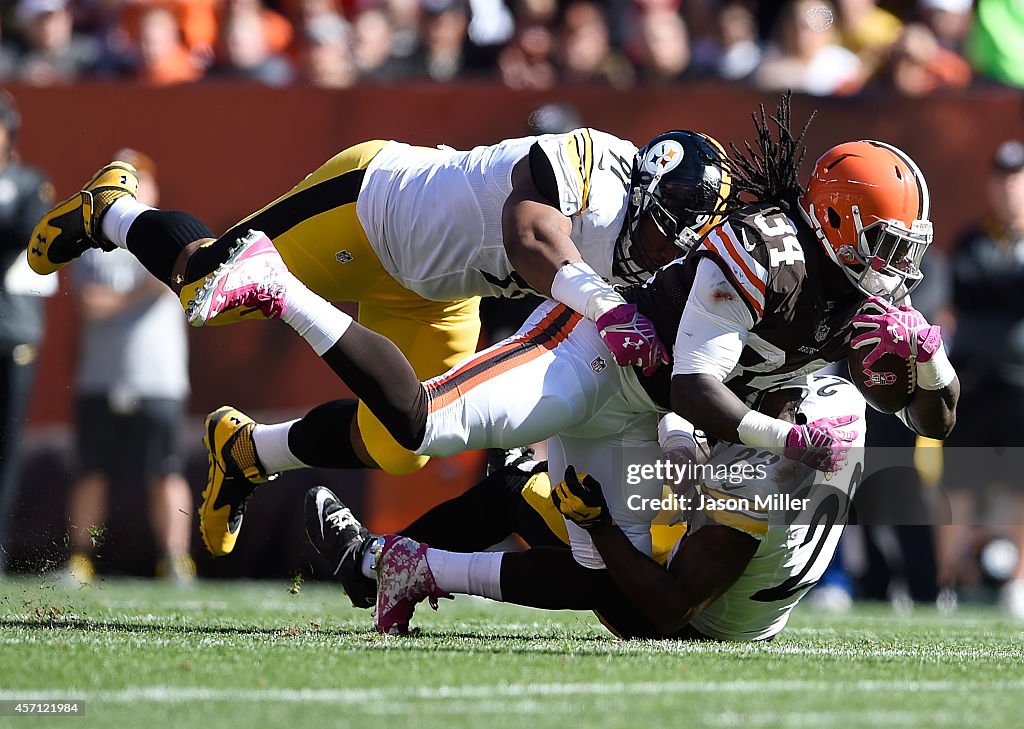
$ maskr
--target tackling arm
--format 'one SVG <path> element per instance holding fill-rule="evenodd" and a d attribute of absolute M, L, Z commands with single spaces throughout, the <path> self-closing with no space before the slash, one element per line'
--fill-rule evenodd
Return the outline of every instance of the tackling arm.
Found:
<path fill-rule="evenodd" d="M 565 305 L 596 323 L 603 340 L 619 366 L 641 366 L 645 374 L 651 374 L 660 364 L 668 362 L 668 354 L 651 324 L 583 259 L 570 236 L 572 226 L 569 217 L 572 207 L 561 209 L 556 206 L 559 199 L 558 185 L 550 160 L 536 143 L 530 153 L 514 166 L 512 176 L 513 189 L 503 208 L 502 220 L 504 248 L 514 269 L 537 291 Z"/>
<path fill-rule="evenodd" d="M 673 635 L 685 626 L 706 606 L 723 594 L 742 574 L 759 546 L 758 540 L 735 529 L 719 525 L 707 525 L 685 538 L 667 570 L 634 547 L 618 527 L 610 522 L 591 530 L 590 534 L 603 559 L 612 578 L 636 609 L 666 637 Z"/>
<path fill-rule="evenodd" d="M 512 173 L 512 191 L 504 205 L 502 218 L 504 247 L 513 268 L 538 292 L 548 297 L 552 296 L 552 281 L 563 266 L 584 260 L 570 237 L 571 223 L 539 190 L 534 180 L 528 155 L 516 164 Z"/>

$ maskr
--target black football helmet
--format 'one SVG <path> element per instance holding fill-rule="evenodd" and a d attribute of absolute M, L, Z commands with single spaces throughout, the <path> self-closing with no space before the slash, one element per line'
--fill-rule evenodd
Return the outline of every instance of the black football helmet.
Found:
<path fill-rule="evenodd" d="M 614 251 L 613 274 L 632 283 L 642 283 L 658 268 L 637 240 L 637 231 L 644 216 L 651 216 L 656 226 L 679 250 L 679 257 L 685 256 L 702 234 L 716 223 L 724 212 L 731 188 L 730 176 L 725 165 L 726 153 L 720 144 L 709 136 L 688 130 L 673 130 L 657 136 L 637 152 L 633 160 L 625 225 Z"/>

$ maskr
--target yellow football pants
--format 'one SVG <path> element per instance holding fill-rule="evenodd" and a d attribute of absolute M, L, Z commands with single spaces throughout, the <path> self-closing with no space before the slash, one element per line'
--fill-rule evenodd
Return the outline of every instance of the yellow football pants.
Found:
<path fill-rule="evenodd" d="M 239 223 L 232 231 L 261 230 L 271 238 L 291 272 L 320 296 L 330 301 L 351 301 L 359 303 L 358 322 L 392 340 L 406 356 L 421 380 L 427 380 L 446 371 L 476 351 L 479 334 L 479 296 L 446 303 L 426 300 L 395 281 L 380 263 L 356 215 L 356 203 L 364 169 L 387 142 L 379 140 L 352 146 L 333 157 L 287 193 Z M 420 469 L 429 458 L 415 455 L 396 444 L 385 428 L 360 401 L 356 419 L 369 454 L 384 471 L 398 476 Z"/>

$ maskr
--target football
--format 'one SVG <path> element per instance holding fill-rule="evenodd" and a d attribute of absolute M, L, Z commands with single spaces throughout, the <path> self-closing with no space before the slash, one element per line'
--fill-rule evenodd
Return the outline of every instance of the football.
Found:
<path fill-rule="evenodd" d="M 884 354 L 869 367 L 864 366 L 863 360 L 872 349 L 869 345 L 858 349 L 850 348 L 848 359 L 851 378 L 867 402 L 877 410 L 890 414 L 898 412 L 909 403 L 916 385 L 916 368 L 914 359 L 902 359 L 893 354 Z"/>

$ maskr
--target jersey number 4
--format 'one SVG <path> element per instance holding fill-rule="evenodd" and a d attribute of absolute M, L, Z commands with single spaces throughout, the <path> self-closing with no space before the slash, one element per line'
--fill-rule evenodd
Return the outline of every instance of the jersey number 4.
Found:
<path fill-rule="evenodd" d="M 783 214 L 774 214 L 769 216 L 757 215 L 754 219 L 754 224 L 760 233 L 765 237 L 770 257 L 770 264 L 773 268 L 783 265 L 791 265 L 795 263 L 804 261 L 804 253 L 788 219 Z"/>

